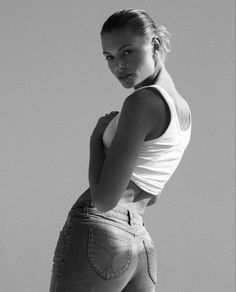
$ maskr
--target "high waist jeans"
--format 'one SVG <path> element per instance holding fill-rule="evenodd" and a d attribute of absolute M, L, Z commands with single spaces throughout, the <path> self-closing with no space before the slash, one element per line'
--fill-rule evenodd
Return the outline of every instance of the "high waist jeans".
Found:
<path fill-rule="evenodd" d="M 86 201 L 81 205 L 75 203 L 68 215 L 58 240 L 54 255 L 51 281 L 50 288 L 50 292 L 149 292 L 156 291 L 155 286 L 157 279 L 157 262 L 155 248 L 151 238 L 144 225 L 142 216 L 123 207 L 118 206 L 107 212 L 99 212 L 95 207 L 91 206 L 91 201 Z"/>

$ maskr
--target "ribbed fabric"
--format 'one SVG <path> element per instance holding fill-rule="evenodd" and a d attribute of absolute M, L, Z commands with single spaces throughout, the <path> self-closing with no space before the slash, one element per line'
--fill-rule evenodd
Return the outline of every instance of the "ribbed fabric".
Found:
<path fill-rule="evenodd" d="M 155 139 L 143 142 L 131 177 L 130 179 L 138 186 L 145 191 L 154 195 L 160 195 L 160 193 L 163 189 L 166 183 L 170 178 L 178 166 L 189 143 L 191 135 L 191 112 L 190 115 L 190 125 L 188 129 L 184 131 L 181 130 L 174 102 L 165 89 L 157 85 L 152 85 L 143 87 L 141 88 L 151 87 L 158 91 L 163 96 L 169 107 L 171 115 L 171 119 L 169 125 L 164 133 L 159 137 Z M 110 146 L 116 131 L 119 119 L 119 114 L 117 114 L 113 120 L 109 124 L 103 134 L 103 141 L 106 152 Z"/>

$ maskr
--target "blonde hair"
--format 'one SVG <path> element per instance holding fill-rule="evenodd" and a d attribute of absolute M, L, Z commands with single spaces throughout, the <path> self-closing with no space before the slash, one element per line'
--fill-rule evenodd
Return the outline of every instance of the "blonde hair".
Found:
<path fill-rule="evenodd" d="M 165 64 L 167 53 L 171 52 L 170 51 L 170 39 L 171 35 L 163 25 L 156 25 L 152 18 L 148 15 L 146 11 L 143 10 L 130 8 L 131 9 L 125 9 L 118 11 L 114 13 L 107 19 L 103 25 L 100 33 L 101 35 L 112 32 L 114 30 L 118 30 L 126 28 L 130 28 L 135 33 L 142 36 L 152 36 L 156 38 L 158 43 L 158 50 L 163 61 Z"/>

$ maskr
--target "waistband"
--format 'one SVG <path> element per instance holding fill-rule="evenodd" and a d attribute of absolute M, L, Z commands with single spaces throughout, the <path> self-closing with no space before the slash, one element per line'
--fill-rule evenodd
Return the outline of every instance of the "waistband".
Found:
<path fill-rule="evenodd" d="M 144 225 L 142 215 L 137 212 L 135 212 L 123 206 L 117 206 L 110 210 L 106 212 L 102 212 L 100 211 L 95 207 L 91 205 L 92 202 L 93 201 L 89 200 L 84 202 L 82 203 L 84 204 L 80 205 L 75 204 L 72 208 L 71 210 L 76 210 L 76 214 L 82 215 L 86 215 L 88 216 L 90 214 L 99 215 L 105 218 L 105 217 L 119 219 L 121 220 L 129 223 L 129 225 Z"/>

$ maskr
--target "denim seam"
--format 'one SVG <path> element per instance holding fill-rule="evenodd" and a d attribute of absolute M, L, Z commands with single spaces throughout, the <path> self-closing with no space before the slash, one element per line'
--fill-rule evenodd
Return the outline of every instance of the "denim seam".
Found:
<path fill-rule="evenodd" d="M 150 277 L 154 284 L 156 283 L 156 275 L 154 273 L 151 259 L 150 250 L 149 252 L 150 247 L 149 247 L 147 242 L 145 241 L 147 240 L 143 240 L 144 245 L 147 257 L 148 265 L 148 270 Z"/>
<path fill-rule="evenodd" d="M 61 239 L 63 243 L 61 254 L 59 255 L 56 254 L 56 249 L 54 253 L 54 257 L 53 262 L 54 260 L 52 271 L 53 272 L 55 277 L 53 285 L 53 291 L 55 290 L 58 285 L 61 278 L 64 265 L 66 258 L 66 257 L 68 250 L 69 244 L 71 237 L 72 223 L 71 218 L 72 217 L 68 216 L 67 220 L 69 220 L 67 229 L 65 233 L 63 233 L 63 228 L 60 232 L 59 240 Z M 60 244 L 59 242 L 57 243 Z"/>

